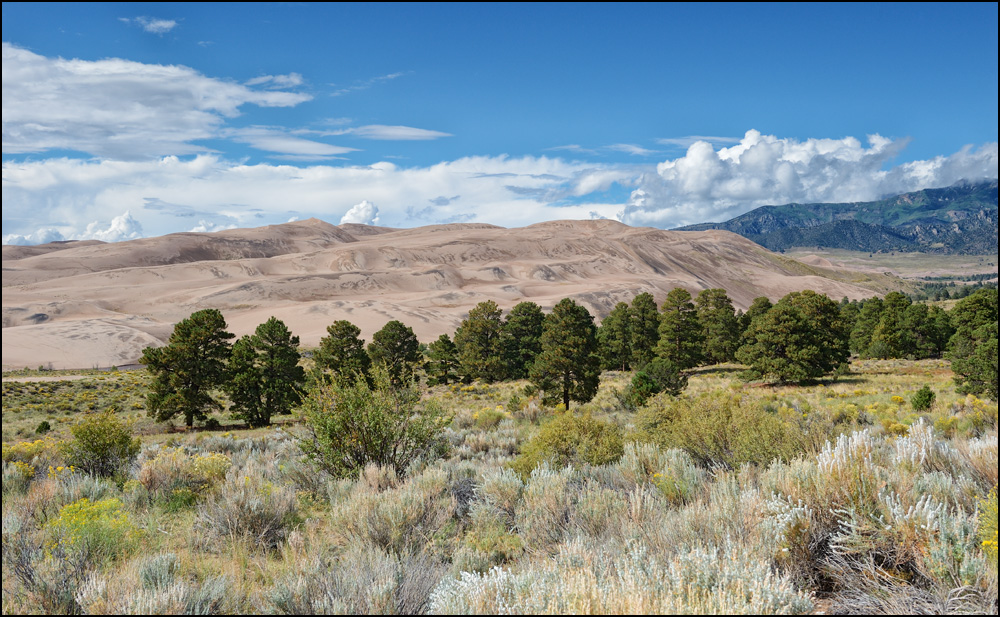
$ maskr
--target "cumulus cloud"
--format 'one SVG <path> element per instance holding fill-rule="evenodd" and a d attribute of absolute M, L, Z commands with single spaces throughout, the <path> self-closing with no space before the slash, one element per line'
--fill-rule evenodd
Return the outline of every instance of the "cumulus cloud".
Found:
<path fill-rule="evenodd" d="M 991 143 L 976 149 L 968 147 L 950 156 L 902 164 L 887 170 L 883 169 L 906 145 L 905 140 L 893 140 L 871 134 L 865 147 L 857 138 L 796 140 L 779 138 L 751 130 L 736 145 L 716 149 L 707 141 L 694 141 L 684 156 L 659 163 L 655 173 L 645 174 L 623 211 L 622 221 L 630 224 L 670 227 L 709 221 L 722 221 L 762 205 L 793 203 L 869 201 L 889 195 L 931 187 L 947 186 L 962 180 L 974 181 L 997 178 L 997 143 Z"/>
<path fill-rule="evenodd" d="M 107 228 L 103 228 L 101 223 L 95 221 L 89 224 L 84 232 L 75 238 L 79 240 L 88 239 L 100 240 L 106 242 L 115 242 L 143 238 L 143 232 L 141 224 L 131 216 L 130 211 L 126 211 L 122 215 L 115 217 Z"/>
<path fill-rule="evenodd" d="M 225 120 L 239 115 L 241 106 L 251 104 L 266 107 L 290 107 L 310 99 L 310 95 L 271 89 L 257 90 L 244 85 L 207 77 L 188 67 L 145 64 L 119 59 L 91 61 L 44 57 L 6 42 L 2 45 L 2 77 L 3 99 L 2 139 L 4 154 L 34 153 L 54 149 L 75 150 L 102 157 L 130 160 L 142 159 L 172 154 L 193 154 L 207 150 L 190 142 L 216 137 Z"/>
<path fill-rule="evenodd" d="M 374 204 L 366 200 L 354 206 L 344 214 L 340 221 L 340 224 L 351 223 L 370 225 L 375 225 L 379 222 L 378 209 Z"/>
<path fill-rule="evenodd" d="M 3 244 L 8 245 L 22 246 L 42 244 L 58 241 L 63 241 L 66 239 L 59 230 L 52 228 L 45 228 L 26 235 L 10 234 L 3 237 Z"/>

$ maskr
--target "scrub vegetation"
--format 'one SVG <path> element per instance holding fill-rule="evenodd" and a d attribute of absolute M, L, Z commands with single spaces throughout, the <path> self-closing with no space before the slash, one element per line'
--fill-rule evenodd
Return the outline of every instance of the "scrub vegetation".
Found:
<path fill-rule="evenodd" d="M 410 328 L 393 321 L 368 347 L 348 322 L 338 322 L 312 359 L 299 356 L 296 339 L 276 320 L 231 348 L 219 315 L 195 315 L 144 371 L 92 373 L 80 379 L 42 382 L 5 381 L 3 395 L 3 613 L 12 613 L 727 613 L 995 613 L 997 609 L 997 515 L 996 290 L 979 291 L 946 312 L 896 296 L 853 304 L 803 292 L 738 313 L 718 289 L 701 298 L 674 294 L 650 328 L 650 296 L 621 306 L 601 326 L 569 299 L 547 314 L 526 302 L 505 318 L 497 305 L 480 306 L 446 343 L 417 348 Z M 191 397 L 164 370 L 167 357 L 182 357 L 188 374 L 204 377 Z M 211 371 L 197 371 L 197 341 L 206 341 Z"/>

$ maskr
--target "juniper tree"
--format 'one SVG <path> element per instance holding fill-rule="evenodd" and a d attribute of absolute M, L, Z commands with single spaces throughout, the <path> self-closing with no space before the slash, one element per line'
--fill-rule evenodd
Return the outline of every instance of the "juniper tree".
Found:
<path fill-rule="evenodd" d="M 428 360 L 425 364 L 425 369 L 428 379 L 428 385 L 448 384 L 459 380 L 460 364 L 458 358 L 457 347 L 447 334 L 441 334 L 438 339 L 430 344 L 427 351 Z"/>

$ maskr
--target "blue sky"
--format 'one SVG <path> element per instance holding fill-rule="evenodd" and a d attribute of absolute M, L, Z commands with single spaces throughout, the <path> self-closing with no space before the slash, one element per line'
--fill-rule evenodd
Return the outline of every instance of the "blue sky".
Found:
<path fill-rule="evenodd" d="M 3 3 L 3 235 L 5 244 L 86 238 L 116 240 L 181 231 L 256 226 L 309 217 L 403 227 L 450 222 L 486 222 L 511 227 L 551 219 L 603 217 L 665 228 L 734 216 L 760 205 L 791 202 L 867 200 L 898 192 L 997 176 L 997 4 L 711 5 L 664 4 L 440 5 L 320 4 Z"/>

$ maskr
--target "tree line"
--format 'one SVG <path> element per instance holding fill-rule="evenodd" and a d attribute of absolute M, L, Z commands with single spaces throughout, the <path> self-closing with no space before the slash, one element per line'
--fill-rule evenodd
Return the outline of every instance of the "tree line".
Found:
<path fill-rule="evenodd" d="M 627 396 L 637 406 L 661 391 L 677 394 L 685 388 L 690 371 L 700 366 L 737 362 L 747 367 L 740 375 L 746 381 L 804 382 L 845 371 L 851 354 L 864 358 L 949 358 L 961 391 L 997 398 L 997 289 L 983 288 L 959 302 L 951 311 L 913 301 L 904 294 L 893 292 L 882 298 L 838 302 L 810 290 L 789 293 L 774 304 L 766 296 L 755 299 L 746 312 L 736 310 L 724 289 L 706 289 L 694 297 L 684 288 L 674 288 L 659 307 L 649 292 L 617 304 L 599 326 L 585 307 L 566 297 L 547 314 L 534 302 L 520 302 L 505 315 L 493 300 L 476 304 L 451 337 L 445 333 L 428 345 L 421 345 L 412 329 L 398 320 L 389 321 L 366 346 L 359 328 L 345 319 L 331 323 L 313 356 L 318 376 L 330 383 L 348 384 L 363 381 L 371 389 L 377 366 L 389 388 L 409 387 L 422 371 L 428 385 L 527 379 L 546 404 L 586 402 L 596 396 L 601 370 L 635 371 Z M 288 413 L 303 401 L 307 378 L 300 364 L 299 340 L 274 316 L 234 344 L 221 312 L 207 308 L 178 323 L 166 347 L 146 348 L 141 360 L 154 376 L 146 402 L 151 415 L 162 422 L 181 415 L 188 426 L 223 408 L 215 391 L 227 393 L 233 415 L 253 427 L 269 425 L 273 416 Z"/>

